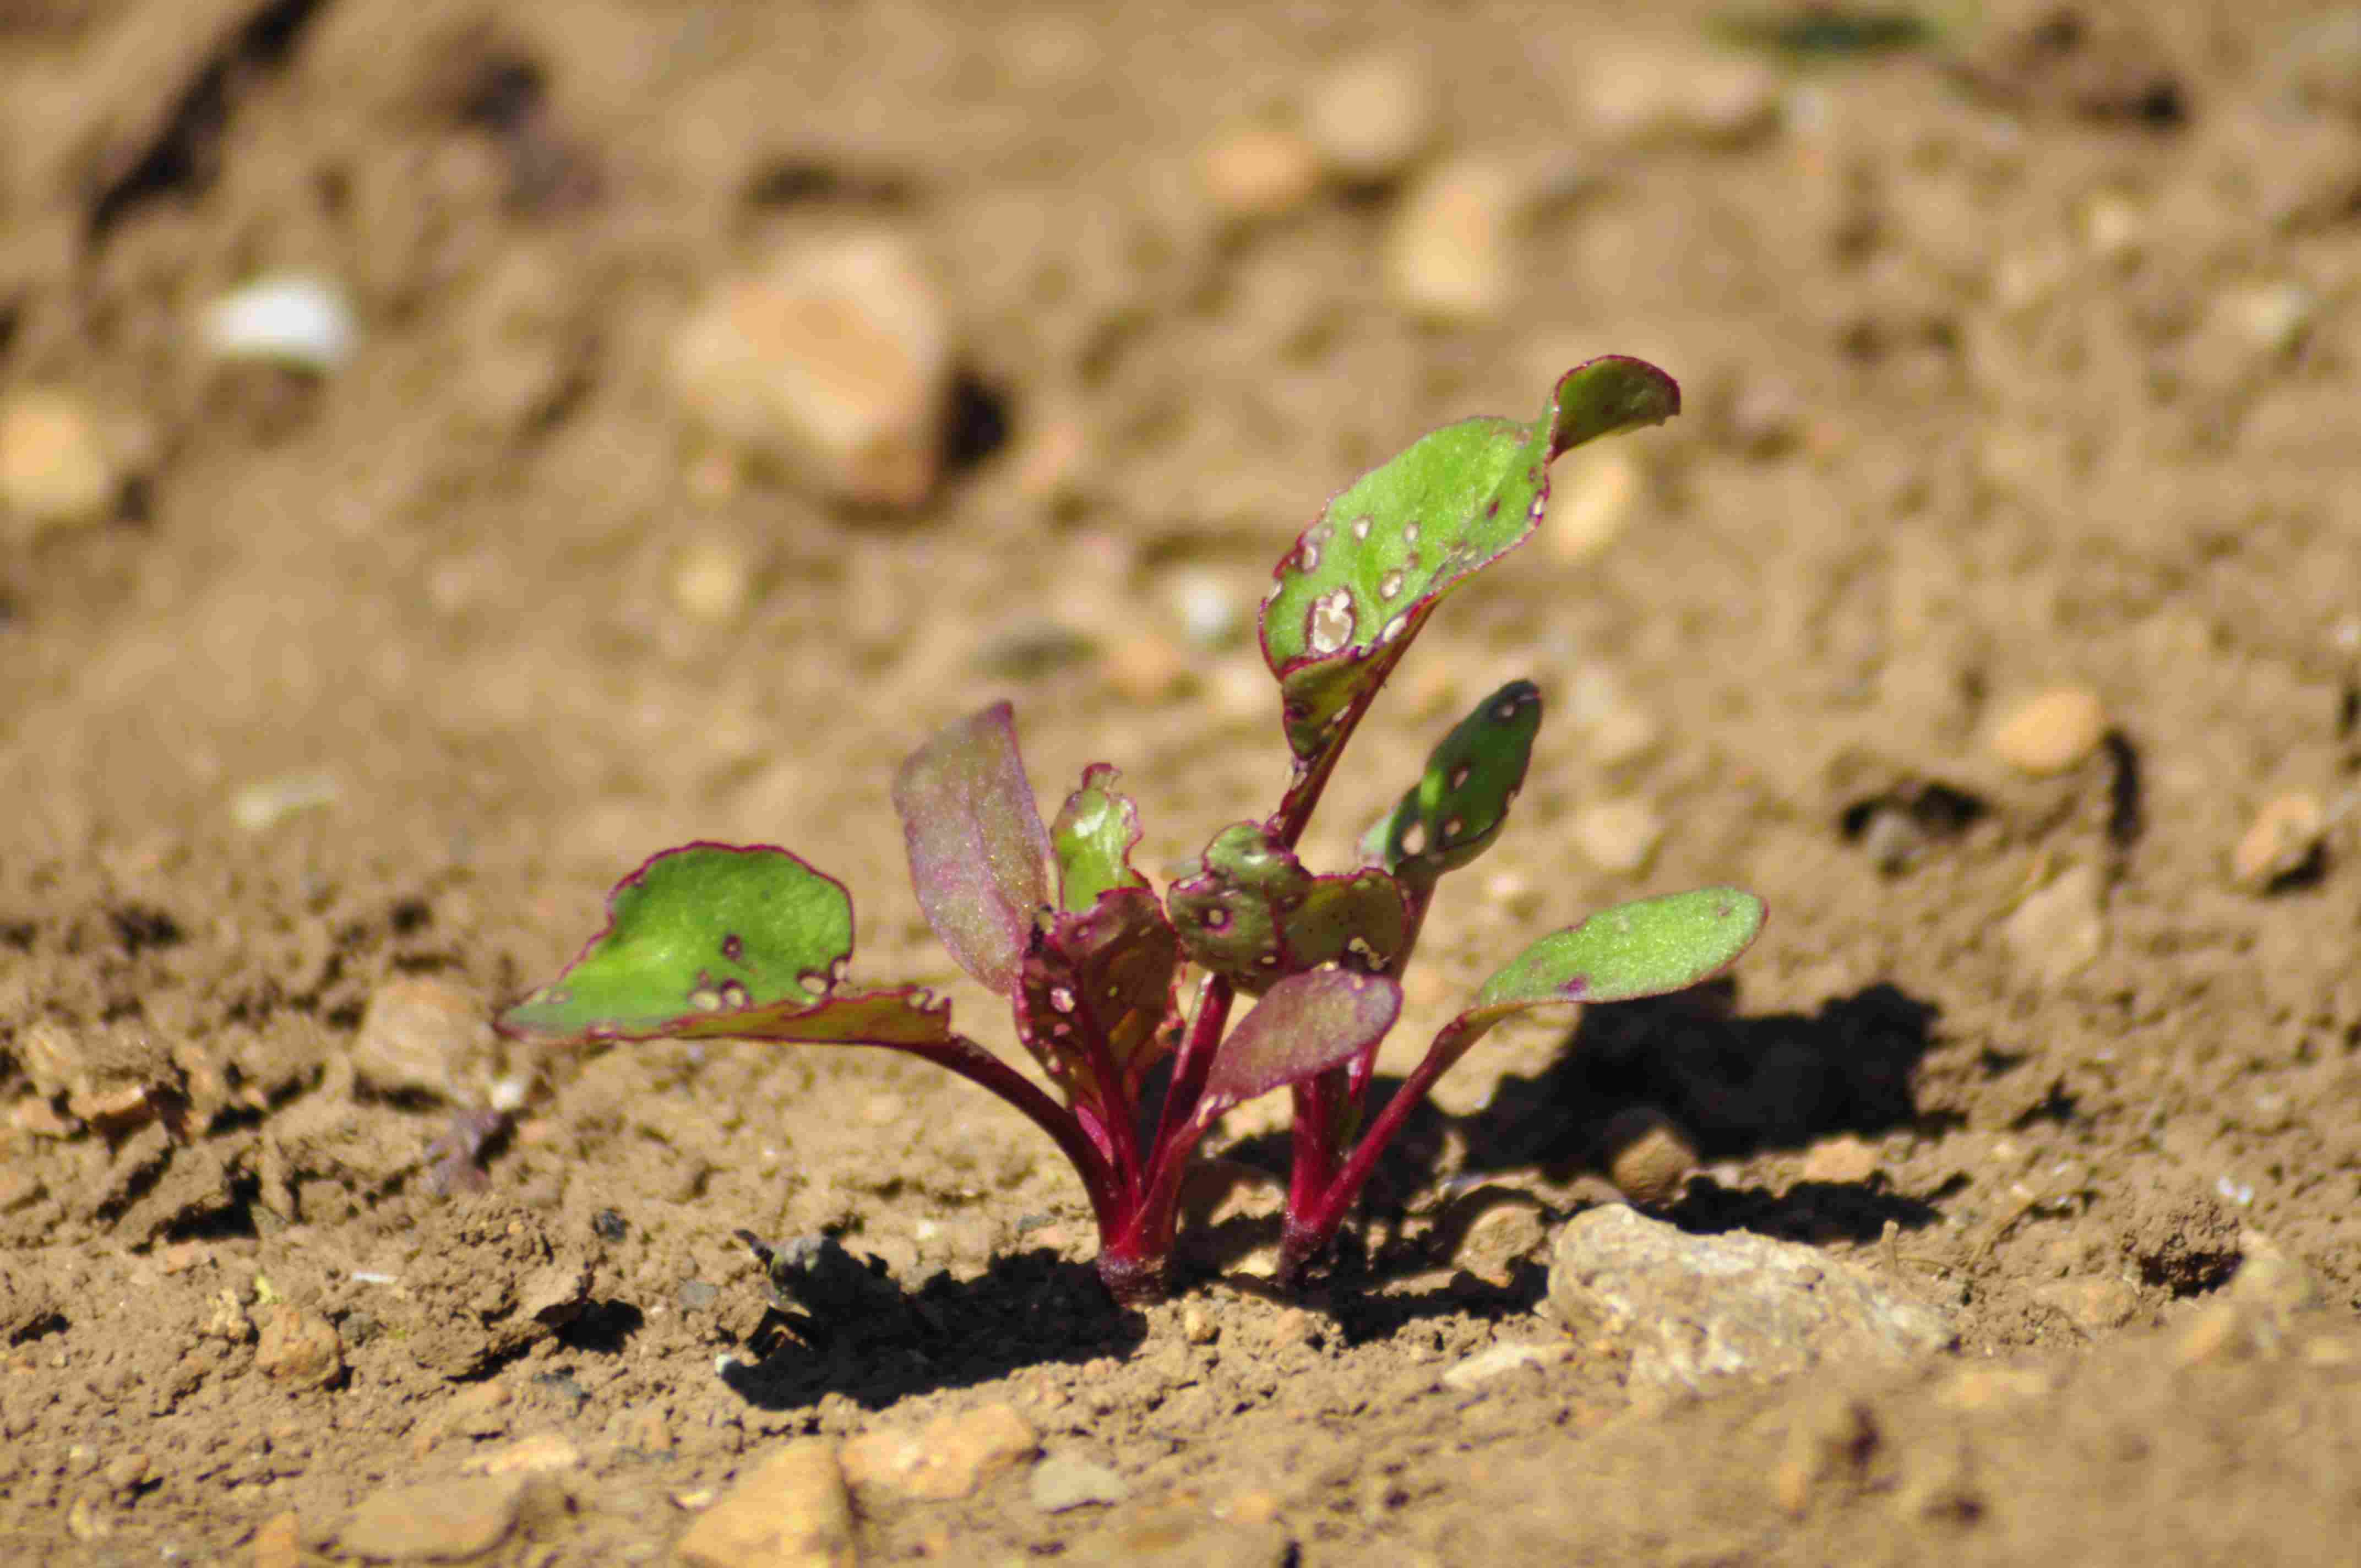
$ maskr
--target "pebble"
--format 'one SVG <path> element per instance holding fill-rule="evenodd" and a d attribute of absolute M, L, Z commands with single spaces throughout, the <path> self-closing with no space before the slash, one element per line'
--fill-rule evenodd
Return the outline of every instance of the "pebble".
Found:
<path fill-rule="evenodd" d="M 1595 803 L 1577 811 L 1569 823 L 1569 833 L 1577 850 L 1599 870 L 1626 874 L 1641 871 L 1653 856 L 1664 831 L 1664 824 L 1653 807 L 1643 801 L 1633 799 Z"/>
<path fill-rule="evenodd" d="M 1071 1456 L 1052 1455 L 1034 1467 L 1029 1479 L 1029 1496 L 1034 1506 L 1044 1512 L 1058 1513 L 1086 1506 L 1119 1504 L 1129 1497 L 1129 1487 L 1116 1473 L 1103 1465 Z"/>
<path fill-rule="evenodd" d="M 1801 1517 L 1807 1509 L 1813 1494 L 1831 1483 L 1858 1484 L 1881 1439 L 1872 1409 L 1859 1398 L 1832 1392 L 1806 1403 L 1791 1427 L 1772 1478 L 1774 1499 L 1790 1517 Z"/>
<path fill-rule="evenodd" d="M 2259 810 L 2232 852 L 2233 883 L 2245 889 L 2260 890 L 2301 870 L 2312 858 L 2326 829 L 2326 817 L 2318 796 L 2304 792 L 2276 796 Z"/>
<path fill-rule="evenodd" d="M 2052 1309 L 2086 1332 L 2094 1332 L 2122 1327 L 2139 1311 L 2140 1300 L 2136 1288 L 2112 1275 L 2052 1280 L 2033 1291 L 2034 1302 Z"/>
<path fill-rule="evenodd" d="M 1169 602 L 1191 642 L 1206 649 L 1221 649 L 1236 641 L 1245 626 L 1238 601 L 1220 577 L 1205 572 L 1192 571 L 1180 574 L 1172 580 L 1168 591 Z"/>
<path fill-rule="evenodd" d="M 2097 749 L 2106 727 L 2106 714 L 2098 695 L 2086 686 L 2056 687 L 2037 695 L 2012 709 L 1992 730 L 1989 741 L 1992 751 L 2002 761 L 2025 773 L 2037 776 L 2059 773 L 2079 764 Z"/>
<path fill-rule="evenodd" d="M 468 1473 L 496 1475 L 522 1473 L 529 1474 L 572 1469 L 581 1464 L 582 1457 L 577 1447 L 561 1432 L 543 1432 L 468 1458 L 461 1467 Z"/>
<path fill-rule="evenodd" d="M 2300 283 L 2283 282 L 2230 290 L 2216 301 L 2215 307 L 2225 331 L 2258 355 L 2275 358 L 2290 354 L 2301 345 L 2319 312 L 2320 299 L 2311 289 Z"/>
<path fill-rule="evenodd" d="M 1780 1376 L 1826 1363 L 1893 1362 L 1946 1348 L 1957 1338 L 1944 1313 L 1887 1291 L 1860 1271 L 1811 1247 L 1741 1233 L 1696 1236 L 1618 1204 L 1577 1214 L 1561 1232 L 1551 1267 L 1550 1299 L 1561 1324 L 1577 1338 L 1609 1334 L 1630 1352 L 1631 1383 L 1664 1390 L 1701 1389 L 1707 1378 L 1723 1375 Z"/>
<path fill-rule="evenodd" d="M 1806 1152 L 1801 1173 L 1803 1180 L 1839 1184 L 1855 1184 L 1865 1181 L 1879 1169 L 1879 1155 L 1876 1147 L 1854 1134 L 1841 1134 L 1815 1142 Z"/>
<path fill-rule="evenodd" d="M 1620 681 L 1608 667 L 1593 663 L 1579 668 L 1569 685 L 1568 703 L 1570 722 L 1581 732 L 1589 757 L 1600 766 L 1612 769 L 1640 761 L 1656 750 L 1663 740 L 1663 727 L 1652 710 L 1631 698 Z"/>
<path fill-rule="evenodd" d="M 2094 865 L 2074 866 L 2048 885 L 2028 895 L 2002 924 L 2000 936 L 2016 963 L 2041 985 L 2053 987 L 2063 983 L 2097 959 L 2104 948 L 2105 928 L 2101 872 Z"/>
<path fill-rule="evenodd" d="M 1182 1310 L 1181 1327 L 1184 1339 L 1189 1344 L 1201 1346 L 1214 1343 L 1220 1335 L 1220 1326 L 1202 1305 L 1191 1303 Z"/>
<path fill-rule="evenodd" d="M 1591 62 L 1581 101 L 1587 128 L 1597 138 L 1621 147 L 1687 145 L 1717 148 L 1738 148 L 1774 132 L 1781 119 L 1781 84 L 1777 73 L 1763 62 L 1743 57 L 1658 45 L 1601 51 Z"/>
<path fill-rule="evenodd" d="M 488 1552 L 508 1537 L 523 1511 L 528 1478 L 511 1476 L 443 1480 L 431 1485 L 384 1487 L 360 1502 L 336 1530 L 335 1541 L 342 1554 L 379 1562 L 457 1562 Z"/>
<path fill-rule="evenodd" d="M 123 479 L 95 414 L 76 394 L 55 388 L 25 388 L 8 395 L 0 405 L 0 521 L 7 544 L 28 544 L 52 532 L 104 521 L 115 508 Z"/>
<path fill-rule="evenodd" d="M 1457 159 L 1425 176 L 1407 194 L 1393 215 L 1383 245 L 1384 276 L 1396 305 L 1412 315 L 1444 323 L 1476 323 L 1498 317 L 1508 306 L 1514 290 L 1513 229 L 1521 202 L 1521 180 L 1509 165 L 1494 159 L 1473 156 Z"/>
<path fill-rule="evenodd" d="M 1664 1112 L 1649 1106 L 1634 1106 L 1619 1113 L 1603 1129 L 1600 1140 L 1606 1171 L 1620 1191 L 1631 1202 L 1654 1206 L 1674 1202 L 1683 1194 L 1697 1160 L 1697 1150 L 1679 1126 Z"/>
<path fill-rule="evenodd" d="M 953 366 L 953 333 L 948 311 L 911 242 L 895 230 L 866 229 L 804 241 L 780 252 L 766 267 L 723 282 L 680 324 L 669 358 L 672 387 L 686 421 L 746 460 L 802 477 L 825 493 L 865 507 L 910 508 L 928 496 L 939 476 L 943 412 Z"/>
<path fill-rule="evenodd" d="M 688 619 L 703 626 L 726 627 L 739 621 L 753 598 L 753 565 L 748 552 L 731 541 L 703 538 L 686 544 L 672 561 L 668 582 L 672 603 Z"/>
<path fill-rule="evenodd" d="M 845 1477 L 857 1488 L 875 1488 L 917 1498 L 946 1499 L 967 1497 L 993 1476 L 1033 1456 L 1039 1443 L 1034 1429 L 1013 1407 L 1000 1402 L 964 1414 L 941 1417 L 919 1431 L 884 1429 L 862 1434 L 845 1444 L 842 1456 Z"/>
<path fill-rule="evenodd" d="M 680 1561 L 704 1568 L 851 1568 L 857 1560 L 854 1519 L 846 1474 L 832 1445 L 824 1439 L 809 1438 L 788 1442 L 736 1482 L 719 1500 L 700 1515 L 678 1545 Z"/>
<path fill-rule="evenodd" d="M 1485 1184 L 1463 1195 L 1452 1204 L 1460 1232 L 1450 1259 L 1455 1266 L 1488 1283 L 1504 1287 L 1512 1283 L 1521 1265 L 1543 1252 L 1548 1242 L 1547 1216 L 1539 1201 L 1527 1193 L 1493 1184 Z"/>
<path fill-rule="evenodd" d="M 1170 641 L 1150 631 L 1127 638 L 1107 649 L 1100 660 L 1102 678 L 1112 691 L 1130 703 L 1145 706 L 1162 704 L 1182 694 L 1190 684 L 1191 671 L 1185 656 Z"/>
<path fill-rule="evenodd" d="M 1400 176 L 1435 139 L 1438 115 L 1437 91 L 1422 58 L 1406 50 L 1378 50 L 1354 57 L 1327 69 L 1312 84 L 1303 107 L 1306 133 L 1335 176 L 1350 185 L 1377 185 Z"/>
<path fill-rule="evenodd" d="M 458 1097 L 469 1057 L 489 1056 L 494 1040 L 485 1010 L 474 996 L 443 981 L 423 975 L 392 979 L 372 992 L 350 1051 L 357 1077 L 379 1092 L 421 1092 L 446 1099 Z"/>
<path fill-rule="evenodd" d="M 319 376 L 335 370 L 349 360 L 359 333 L 346 292 L 336 281 L 303 272 L 269 274 L 208 303 L 199 318 L 198 337 L 209 354 L 225 360 L 260 361 Z"/>
<path fill-rule="evenodd" d="M 297 1513 L 289 1509 L 274 1515 L 258 1527 L 253 1540 L 251 1568 L 300 1568 L 302 1555 L 301 1519 Z"/>
<path fill-rule="evenodd" d="M 1464 1359 L 1444 1373 L 1440 1380 L 1444 1387 L 1465 1391 L 1528 1367 L 1545 1367 L 1569 1359 L 1575 1348 L 1570 1343 L 1501 1343 Z"/>
<path fill-rule="evenodd" d="M 272 776 L 241 788 L 232 796 L 230 810 L 233 820 L 240 829 L 251 833 L 263 832 L 291 815 L 334 805 L 340 796 L 340 786 L 335 774 L 322 770 L 304 770 Z"/>
<path fill-rule="evenodd" d="M 1587 565 L 1601 556 L 1622 532 L 1641 495 L 1644 479 L 1639 466 L 1624 448 L 1609 444 L 1571 455 L 1553 488 L 1546 521 L 1548 548 L 1554 560 L 1568 566 Z"/>
<path fill-rule="evenodd" d="M 335 1327 L 318 1314 L 282 1300 L 265 1310 L 254 1365 L 273 1381 L 298 1389 L 320 1387 L 333 1381 L 343 1373 L 342 1348 Z"/>
<path fill-rule="evenodd" d="M 1322 178 L 1321 153 L 1305 136 L 1286 126 L 1263 125 L 1236 127 L 1216 137 L 1202 149 L 1198 159 L 1199 184 L 1215 209 L 1231 220 L 1250 221 L 1280 218 L 1302 208 L 1318 191 Z"/>
<path fill-rule="evenodd" d="M 509 1430 L 510 1419 L 505 1410 L 513 1402 L 513 1392 L 507 1383 L 495 1378 L 471 1386 L 452 1397 L 444 1406 L 434 1425 L 441 1433 L 478 1438 L 501 1435 Z"/>

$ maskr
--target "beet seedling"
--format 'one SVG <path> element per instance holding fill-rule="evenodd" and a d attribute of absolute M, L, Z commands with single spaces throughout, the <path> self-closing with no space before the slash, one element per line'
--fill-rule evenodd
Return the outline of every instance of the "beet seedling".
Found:
<path fill-rule="evenodd" d="M 672 1036 L 875 1046 L 928 1058 L 1000 1095 L 1053 1138 L 1081 1176 L 1100 1228 L 1099 1274 L 1119 1299 L 1152 1299 L 1164 1292 L 1182 1177 L 1204 1133 L 1232 1106 L 1282 1087 L 1294 1095 L 1293 1168 L 1280 1273 L 1290 1283 L 1329 1246 L 1389 1140 L 1436 1079 L 1502 1018 L 1543 1003 L 1629 1000 L 1695 985 L 1735 959 L 1759 931 L 1763 908 L 1750 894 L 1719 887 L 1623 905 L 1540 940 L 1487 981 L 1376 1117 L 1366 1117 L 1377 1049 L 1401 1007 L 1398 976 L 1414 949 L 1439 880 L 1490 847 L 1521 784 L 1542 711 L 1538 689 L 1519 680 L 1484 700 L 1437 745 L 1422 777 L 1363 840 L 1360 869 L 1318 875 L 1297 860 L 1296 847 L 1355 728 L 1444 597 L 1530 536 L 1543 518 L 1549 462 L 1579 443 L 1659 422 L 1679 411 L 1676 384 L 1643 361 L 1608 356 L 1566 373 L 1536 422 L 1473 419 L 1432 433 L 1336 496 L 1278 566 L 1261 610 L 1261 650 L 1279 684 L 1293 771 L 1275 813 L 1224 828 L 1161 898 L 1129 861 L 1142 833 L 1113 766 L 1091 765 L 1050 824 L 1042 823 L 1005 702 L 950 725 L 901 764 L 892 788 L 921 912 L 960 968 L 1010 1001 L 1017 1036 L 1049 1078 L 1054 1094 L 950 1026 L 949 1003 L 913 985 L 860 990 L 847 981 L 854 920 L 843 886 L 783 849 L 697 843 L 659 853 L 609 894 L 608 925 L 561 975 L 500 1018 L 504 1033 L 549 1045 Z M 1171 1070 L 1151 1117 L 1149 1072 L 1169 1057 Z M 1233 1029 L 1228 1017 L 1240 994 L 1257 1000 Z"/>

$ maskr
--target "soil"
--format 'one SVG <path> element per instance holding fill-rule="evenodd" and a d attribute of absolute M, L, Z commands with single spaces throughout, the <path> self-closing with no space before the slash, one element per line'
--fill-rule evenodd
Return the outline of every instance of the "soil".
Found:
<path fill-rule="evenodd" d="M 1060 1454 L 1113 1470 L 1124 1500 L 1045 1513 L 1012 1475 L 950 1499 L 857 1493 L 862 1561 L 2324 1563 L 2361 1523 L 2361 976 L 2351 801 L 2361 717 L 2361 72 L 2351 26 L 2284 5 L 2005 6 L 1900 51 L 1779 62 L 1784 121 L 1757 133 L 1609 141 L 1579 108 L 1594 59 L 1697 60 L 1719 6 L 1071 7 L 52 0 L 0 10 L 0 389 L 62 384 L 104 412 L 126 466 L 116 515 L 0 553 L 0 1558 L 38 1563 L 312 1562 L 367 1549 L 339 1530 L 371 1495 L 545 1462 L 544 1482 L 476 1561 L 537 1565 L 654 1561 L 766 1453 L 1008 1404 Z M 979 1038 L 1010 1050 L 1007 1025 L 926 938 L 884 787 L 894 762 L 939 723 L 1006 695 L 1045 795 L 1103 758 L 1124 767 L 1159 874 L 1275 797 L 1285 754 L 1251 644 L 1192 652 L 1171 588 L 1191 573 L 1247 606 L 1323 495 L 1422 430 L 1475 411 L 1528 414 L 1557 370 L 1607 350 L 1652 357 L 1685 382 L 1684 416 L 1622 444 L 1636 510 L 1601 554 L 1533 544 L 1441 614 L 1367 726 L 1307 846 L 1330 864 L 1464 705 L 1521 674 L 1567 714 L 1607 679 L 1657 739 L 1610 762 L 1559 718 L 1503 841 L 1440 901 L 1385 1070 L 1396 1075 L 1491 963 L 1603 902 L 1724 880 L 1769 900 L 1765 938 L 1719 990 L 1500 1034 L 1455 1070 L 1384 1171 L 1340 1266 L 1295 1300 L 1237 1271 L 1268 1211 L 1240 1203 L 1169 1304 L 1119 1310 L 1096 1288 L 1084 1195 L 1035 1129 L 968 1085 L 881 1054 L 732 1046 L 528 1056 L 483 1026 L 595 929 L 605 886 L 654 849 L 695 838 L 796 845 L 856 890 L 864 976 L 942 984 Z M 1953 1315 L 1959 1343 L 1932 1360 L 1656 1395 L 1604 1340 L 1471 1389 L 1441 1374 L 1496 1344 L 1558 1343 L 1543 1247 L 1474 1257 L 1467 1194 L 1558 1220 L 1618 1195 L 1598 1169 L 1599 1131 L 1634 1105 L 1672 1117 L 1704 1162 L 1671 1217 L 1807 1242 Z M 913 512 L 853 510 L 696 448 L 666 389 L 666 344 L 703 289 L 802 232 L 852 217 L 916 235 L 960 326 L 964 382 L 950 472 Z M 1511 238 L 1514 295 L 1491 319 L 1422 325 L 1389 301 L 1381 253 L 1397 191 L 1316 192 L 1277 219 L 1226 224 L 1196 192 L 1198 149 L 1367 45 L 1405 48 L 1433 75 L 1446 143 L 1557 170 Z M 257 269 L 340 279 L 363 324 L 352 361 L 318 378 L 208 361 L 188 323 Z M 776 1309 L 740 1235 L 836 1238 L 881 1288 L 835 1314 Z M 2099 696 L 2108 741 L 2037 778 L 1987 743 L 2020 698 L 2066 685 Z M 2324 839 L 2261 888 L 2233 880 L 2231 851 L 2266 801 L 2299 792 L 2330 806 Z M 1573 850 L 1580 811 L 1637 799 L 1669 827 L 1642 871 L 1605 871 Z M 741 614 L 677 609 L 675 568 L 698 550 L 745 567 Z M 1235 1113 L 1215 1152 L 1283 1169 L 1280 1104 Z M 233 805 L 270 781 L 331 798 L 254 828 Z"/>

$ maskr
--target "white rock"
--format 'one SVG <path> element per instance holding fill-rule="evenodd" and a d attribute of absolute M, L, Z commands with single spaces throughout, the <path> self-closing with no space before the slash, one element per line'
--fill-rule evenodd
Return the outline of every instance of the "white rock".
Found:
<path fill-rule="evenodd" d="M 264 276 L 207 304 L 199 321 L 199 337 L 209 353 L 223 359 L 263 361 L 316 374 L 331 372 L 348 360 L 359 335 L 352 308 L 343 289 L 334 281 L 307 273 L 289 272 Z"/>
<path fill-rule="evenodd" d="M 1436 94 L 1431 76 L 1421 58 L 1403 50 L 1385 50 L 1356 56 L 1326 71 L 1313 83 L 1305 103 L 1304 118 L 1308 135 L 1336 175 L 1348 182 L 1368 184 L 1393 179 L 1402 173 L 1434 139 L 1437 116 Z"/>
<path fill-rule="evenodd" d="M 340 786 L 334 773 L 319 770 L 302 770 L 260 780 L 239 790 L 231 799 L 231 814 L 237 826 L 248 832 L 262 832 L 287 817 L 307 810 L 331 806 L 340 798 Z"/>
<path fill-rule="evenodd" d="M 1629 1350 L 1632 1383 L 1693 1390 L 1716 1376 L 1781 1376 L 1825 1363 L 1891 1362 L 1943 1349 L 1956 1337 L 1949 1321 L 1937 1310 L 1898 1298 L 1840 1261 L 1808 1246 L 1741 1233 L 1696 1236 L 1617 1204 L 1577 1214 L 1561 1232 L 1553 1260 L 1549 1297 L 1561 1322 L 1576 1336 L 1610 1335 Z"/>
<path fill-rule="evenodd" d="M 1574 1347 L 1568 1343 L 1501 1343 L 1466 1358 L 1444 1374 L 1441 1380 L 1444 1387 L 1457 1390 L 1472 1388 L 1527 1367 L 1545 1367 L 1569 1359 Z"/>
<path fill-rule="evenodd" d="M 1455 160 L 1433 171 L 1409 192 L 1393 216 L 1385 243 L 1384 259 L 1386 281 L 1397 304 L 1411 314 L 1444 322 L 1472 322 L 1495 317 L 1508 306 L 1514 288 L 1513 231 L 1522 199 L 1521 181 L 1513 170 L 1499 160 L 1473 156 Z"/>
<path fill-rule="evenodd" d="M 52 531 L 101 521 L 115 507 L 123 481 L 107 440 L 92 409 L 76 394 L 55 388 L 26 388 L 9 395 L 0 405 L 0 520 L 10 543 L 29 543 Z"/>
<path fill-rule="evenodd" d="M 1239 602 L 1221 579 L 1208 572 L 1190 571 L 1176 576 L 1169 589 L 1169 600 L 1190 640 L 1202 648 L 1220 648 L 1235 641 L 1244 623 Z"/>
<path fill-rule="evenodd" d="M 1124 1501 L 1129 1495 L 1129 1487 L 1117 1474 L 1104 1466 L 1069 1455 L 1051 1455 L 1036 1465 L 1027 1480 L 1032 1505 L 1045 1512 L 1061 1512 L 1090 1505 L 1111 1505 Z"/>
<path fill-rule="evenodd" d="M 805 479 L 822 491 L 862 505 L 911 507 L 926 498 L 939 475 L 943 407 L 953 367 L 953 332 L 946 308 L 911 244 L 896 232 L 870 228 L 806 240 L 783 251 L 767 267 L 720 284 L 681 324 L 671 347 L 672 387 L 688 421 L 742 458 Z"/>

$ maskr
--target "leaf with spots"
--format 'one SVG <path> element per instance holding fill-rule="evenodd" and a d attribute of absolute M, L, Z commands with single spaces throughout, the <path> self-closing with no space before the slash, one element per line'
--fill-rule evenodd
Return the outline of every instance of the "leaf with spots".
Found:
<path fill-rule="evenodd" d="M 1117 769 L 1106 763 L 1094 763 L 1085 770 L 1081 787 L 1068 797 L 1049 832 L 1060 872 L 1060 907 L 1073 914 L 1090 910 L 1103 893 L 1118 888 L 1144 889 L 1149 884 L 1130 864 L 1130 853 L 1143 837 L 1135 804 L 1113 788 L 1120 776 Z"/>
<path fill-rule="evenodd" d="M 1060 913 L 1043 925 L 1022 964 L 1015 1003 L 1019 1038 L 1073 1100 L 1130 1094 L 1170 1042 L 1159 1032 L 1170 1009 L 1180 962 L 1179 940 L 1152 894 L 1141 887 L 1107 890 L 1087 911 Z M 1100 1082 L 1097 1053 L 1103 1048 L 1109 1083 Z"/>
<path fill-rule="evenodd" d="M 1518 1012 L 1540 1005 L 1623 1002 L 1683 990 L 1709 979 L 1737 959 L 1759 935 L 1766 914 L 1761 899 L 1732 887 L 1712 887 L 1636 901 L 1595 913 L 1578 924 L 1539 939 L 1487 981 L 1471 1005 L 1444 1029 L 1433 1047 L 1446 1066 L 1498 1024 Z"/>
<path fill-rule="evenodd" d="M 1530 682 L 1519 679 L 1486 697 L 1433 750 L 1421 780 L 1367 833 L 1360 847 L 1367 861 L 1422 886 L 1472 861 L 1493 843 L 1522 784 L 1543 708 L 1539 690 Z"/>
<path fill-rule="evenodd" d="M 1325 967 L 1290 977 L 1273 987 L 1222 1043 L 1191 1121 L 1204 1127 L 1235 1105 L 1277 1089 L 1312 1079 L 1377 1045 L 1396 1021 L 1402 998 L 1400 985 L 1389 977 Z"/>
<path fill-rule="evenodd" d="M 609 893 L 608 923 L 558 978 L 500 1016 L 502 1033 L 544 1045 L 681 1036 L 916 1045 L 949 1040 L 949 1007 L 915 987 L 850 994 L 836 990 L 853 948 L 851 902 L 840 884 L 783 849 L 698 843 L 657 854 Z"/>
<path fill-rule="evenodd" d="M 1038 814 L 1016 742 L 1010 705 L 1003 702 L 950 725 L 903 763 L 893 781 L 893 801 L 903 826 L 912 883 L 927 921 L 961 968 L 997 992 L 1012 993 L 1038 910 L 1049 903 L 1049 839 Z"/>
<path fill-rule="evenodd" d="M 1309 762 L 1331 748 L 1355 706 L 1374 694 L 1443 596 L 1530 537 L 1543 515 L 1548 493 L 1547 465 L 1563 452 L 1593 439 L 1663 422 L 1679 411 L 1679 389 L 1668 375 L 1642 360 L 1610 355 L 1577 366 L 1559 380 L 1539 419 L 1529 424 L 1500 418 L 1475 418 L 1433 432 L 1337 495 L 1278 566 L 1260 617 L 1263 656 L 1281 685 L 1284 725 L 1296 757 Z"/>
<path fill-rule="evenodd" d="M 1221 831 L 1204 853 L 1195 872 L 1172 883 L 1166 903 L 1188 957 L 1250 993 L 1259 994 L 1282 978 L 1340 960 L 1361 971 L 1381 972 L 1395 963 L 1409 936 L 1409 911 L 1402 889 L 1393 877 L 1379 870 L 1316 877 L 1262 824 L 1243 821 Z"/>

